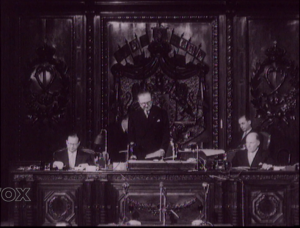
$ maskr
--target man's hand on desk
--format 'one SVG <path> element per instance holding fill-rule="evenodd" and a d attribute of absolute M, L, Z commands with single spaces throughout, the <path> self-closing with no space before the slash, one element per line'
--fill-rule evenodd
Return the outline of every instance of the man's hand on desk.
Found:
<path fill-rule="evenodd" d="M 53 164 L 53 168 L 58 168 L 59 170 L 63 169 L 64 164 L 62 163 L 64 162 L 58 161 L 54 161 Z"/>
<path fill-rule="evenodd" d="M 87 163 L 82 163 L 77 166 L 80 167 L 84 169 L 86 169 L 87 165 L 88 166 L 90 165 Z"/>
<path fill-rule="evenodd" d="M 261 167 L 261 169 L 269 170 L 269 169 L 273 168 L 273 165 L 264 163 L 259 163 L 259 164 Z"/>
<path fill-rule="evenodd" d="M 165 153 L 166 152 L 162 149 L 160 149 L 156 151 L 148 154 L 146 155 L 145 159 L 149 159 L 154 158 L 163 157 Z"/>

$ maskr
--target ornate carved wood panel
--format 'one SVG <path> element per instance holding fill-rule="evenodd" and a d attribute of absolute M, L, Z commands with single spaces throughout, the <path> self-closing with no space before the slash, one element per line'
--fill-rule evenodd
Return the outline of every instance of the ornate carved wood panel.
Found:
<path fill-rule="evenodd" d="M 284 226 L 299 225 L 299 171 L 250 171 L 246 173 L 234 170 L 227 174 L 222 171 L 190 172 L 151 171 L 151 173 L 132 171 L 71 172 L 67 171 L 36 171 L 13 171 L 12 178 L 14 188 L 29 188 L 28 196 L 30 201 L 20 200 L 10 204 L 13 208 L 14 225 L 36 226 L 47 225 L 54 225 L 58 221 L 68 222 L 73 225 L 92 226 L 113 223 L 124 226 L 130 219 L 137 219 L 144 224 L 162 224 L 162 220 L 159 220 L 160 193 L 167 198 L 163 205 L 166 205 L 166 224 L 189 225 L 193 220 L 200 219 L 205 220 L 205 213 L 207 217 L 207 221 L 213 224 L 231 224 L 235 226 L 262 226 L 267 225 Z"/>
<path fill-rule="evenodd" d="M 294 196 L 291 193 L 291 186 L 284 180 L 277 179 L 276 184 L 272 181 L 265 180 L 261 181 L 257 180 L 253 181 L 244 181 L 243 186 L 245 194 L 244 196 L 244 208 L 245 212 L 244 216 L 245 220 L 245 226 L 266 225 L 287 226 L 291 224 L 292 217 L 288 217 L 287 215 L 291 215 L 291 210 L 290 206 Z M 265 187 L 261 188 L 262 184 Z"/>
<path fill-rule="evenodd" d="M 222 200 L 219 203 L 217 198 L 222 198 L 222 191 L 220 186 L 216 187 L 214 182 L 209 184 L 205 181 L 210 179 L 205 177 L 197 177 L 181 175 L 166 175 L 168 176 L 154 175 L 150 176 L 146 175 L 136 175 L 135 180 L 131 179 L 130 175 L 124 175 L 125 180 L 121 182 L 112 177 L 108 177 L 116 180 L 108 186 L 109 191 L 117 200 L 110 202 L 112 207 L 110 214 L 109 222 L 114 223 L 122 223 L 126 224 L 129 220 L 138 220 L 145 224 L 163 224 L 163 214 L 160 214 L 160 209 L 165 210 L 166 214 L 165 220 L 166 224 L 191 224 L 193 220 L 198 219 L 222 223 L 222 208 L 219 212 L 219 204 Z M 186 181 L 186 179 L 200 178 L 203 181 L 195 182 Z M 160 190 L 162 195 L 166 197 L 160 198 Z M 170 180 L 177 180 L 176 184 Z M 167 205 L 164 207 L 159 205 Z M 211 205 L 215 205 L 213 208 Z M 205 219 L 205 213 L 207 217 Z M 207 190 L 207 195 L 205 194 Z"/>
<path fill-rule="evenodd" d="M 252 119 L 252 124 L 255 129 L 268 131 L 271 135 L 271 142 L 270 149 L 275 160 L 284 164 L 292 164 L 299 160 L 299 145 L 298 141 L 299 133 L 299 92 L 295 85 L 298 84 L 299 72 L 299 56 L 298 52 L 299 42 L 295 41 L 299 38 L 299 20 L 297 15 L 284 16 L 280 19 L 268 14 L 263 17 L 234 17 L 234 24 L 236 28 L 234 35 L 234 40 L 236 47 L 234 52 L 236 57 L 234 63 L 236 75 L 234 83 L 234 99 L 234 105 L 233 109 L 237 111 L 234 119 L 237 119 L 240 114 L 248 113 Z M 234 123 L 234 132 L 238 132 L 239 127 L 236 120 Z M 284 157 L 290 157 L 290 159 L 281 159 Z M 292 37 L 298 38 L 296 39 L 289 39 Z M 276 47 L 273 45 L 276 40 Z"/>
<path fill-rule="evenodd" d="M 84 93 L 85 89 L 84 60 L 84 23 L 83 16 L 41 16 L 37 17 L 23 16 L 19 18 L 19 27 L 18 52 L 21 54 L 18 56 L 19 68 L 15 89 L 18 89 L 18 108 L 19 112 L 18 135 L 18 159 L 37 160 L 50 160 L 53 152 L 64 145 L 66 130 L 76 129 L 79 133 L 83 133 L 83 124 L 85 121 L 85 116 L 82 110 L 85 106 Z"/>
<path fill-rule="evenodd" d="M 72 225 L 82 224 L 81 219 L 83 218 L 80 216 L 80 205 L 82 205 L 81 199 L 82 195 L 81 191 L 79 190 L 80 186 L 82 189 L 82 184 L 78 184 L 70 183 L 60 183 L 56 184 L 52 182 L 53 183 L 43 183 L 38 185 L 38 197 L 39 205 L 43 207 L 38 208 L 38 216 L 39 220 L 37 224 L 48 225 L 52 225 L 58 222 L 66 222 Z"/>

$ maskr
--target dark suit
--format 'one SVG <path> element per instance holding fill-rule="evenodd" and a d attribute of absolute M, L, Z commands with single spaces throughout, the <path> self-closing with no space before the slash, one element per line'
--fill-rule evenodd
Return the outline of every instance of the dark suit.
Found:
<path fill-rule="evenodd" d="M 80 164 L 84 163 L 88 163 L 90 165 L 95 165 L 93 155 L 83 151 L 80 148 L 79 150 L 78 148 L 75 162 L 75 166 L 77 166 Z M 65 166 L 66 164 L 66 168 L 69 168 L 69 161 L 67 148 L 60 150 L 53 153 L 53 161 L 60 161 L 64 163 Z"/>
<path fill-rule="evenodd" d="M 142 108 L 140 108 L 129 115 L 128 132 L 128 136 L 129 142 L 134 142 L 136 146 L 135 145 L 134 153 L 137 157 L 138 160 L 145 159 L 145 156 L 149 153 L 151 153 L 159 149 L 164 149 L 166 153 L 169 145 L 170 137 L 169 124 L 168 115 L 166 111 L 158 107 L 153 105 L 151 108 L 148 118 L 146 116 Z"/>
<path fill-rule="evenodd" d="M 232 166 L 234 167 L 241 166 L 259 167 L 259 163 L 262 163 L 273 164 L 273 160 L 270 157 L 270 155 L 268 151 L 265 151 L 259 148 L 252 162 L 251 166 L 250 165 L 248 160 L 247 151 L 248 150 L 243 150 L 237 151 L 235 155 L 232 160 Z"/>
<path fill-rule="evenodd" d="M 121 125 L 121 122 L 116 122 L 118 123 L 113 124 L 108 127 L 108 150 L 111 161 L 112 162 L 125 162 L 126 160 L 126 153 L 119 153 L 120 150 L 127 150 L 128 140 L 128 133 L 123 131 L 123 129 Z"/>

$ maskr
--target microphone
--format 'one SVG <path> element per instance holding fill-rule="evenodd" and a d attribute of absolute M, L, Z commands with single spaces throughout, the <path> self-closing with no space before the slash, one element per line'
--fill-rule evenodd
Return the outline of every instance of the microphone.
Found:
<path fill-rule="evenodd" d="M 95 139 L 94 144 L 98 145 L 103 144 L 103 137 L 101 133 L 99 133 Z"/>

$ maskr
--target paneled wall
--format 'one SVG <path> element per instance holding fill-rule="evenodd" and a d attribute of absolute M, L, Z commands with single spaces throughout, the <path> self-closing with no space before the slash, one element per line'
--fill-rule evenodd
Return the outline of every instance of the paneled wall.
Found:
<path fill-rule="evenodd" d="M 238 15 L 234 17 L 234 42 L 235 46 L 234 51 L 236 57 L 234 61 L 235 76 L 234 89 L 234 101 L 236 113 L 249 113 L 255 128 L 265 131 L 271 134 L 271 151 L 275 159 L 279 161 L 283 159 L 287 162 L 289 157 L 292 164 L 299 160 L 299 144 L 295 137 L 299 135 L 299 118 L 293 116 L 299 112 L 299 100 L 298 89 L 296 85 L 299 79 L 299 72 L 298 68 L 299 64 L 299 44 L 298 40 L 299 34 L 299 17 L 288 14 L 284 14 L 276 15 L 272 14 L 270 15 L 258 15 L 244 16 Z M 264 73 L 260 74 L 257 72 L 265 66 Z M 291 101 L 288 101 L 287 97 L 291 97 Z M 292 91 L 297 91 L 294 96 Z M 277 79 L 272 81 L 272 77 Z M 291 155 L 288 155 L 288 150 Z"/>
<path fill-rule="evenodd" d="M 119 37 L 112 39 L 108 24 L 138 26 L 150 22 L 148 37 L 153 41 L 153 27 L 166 26 L 169 43 L 173 28 L 175 34 L 202 49 L 206 55 L 202 62 L 208 66 L 208 71 L 203 78 L 203 94 L 202 113 L 197 124 L 204 131 L 199 131 L 188 128 L 195 141 L 204 142 L 206 147 L 226 149 L 239 130 L 237 120 L 239 115 L 249 112 L 255 128 L 263 126 L 263 130 L 272 134 L 272 153 L 275 158 L 288 158 L 284 163 L 293 163 L 299 160 L 299 144 L 297 140 L 299 136 L 299 88 L 294 88 L 299 77 L 299 2 L 291 0 L 249 1 L 220 0 L 206 1 L 133 1 L 99 1 L 95 0 L 73 1 L 64 0 L 60 1 L 1 1 L 1 61 L 1 174 L 2 186 L 7 185 L 6 178 L 9 162 L 27 160 L 50 160 L 52 152 L 64 146 L 66 131 L 75 128 L 81 136 L 82 145 L 92 148 L 94 139 L 101 128 L 105 128 L 116 116 L 111 110 L 115 93 L 114 75 L 111 70 L 116 61 L 114 53 L 125 44 L 125 39 L 132 41 L 137 30 L 132 28 L 127 30 L 119 29 L 121 33 Z M 252 92 L 256 89 L 261 94 L 277 94 L 285 99 L 279 105 L 268 103 L 272 108 L 271 115 L 266 114 L 269 110 L 264 103 L 252 103 L 260 96 Z M 279 52 L 284 49 L 284 60 L 272 62 L 265 52 L 268 48 Z M 171 45 L 173 49 L 184 56 L 186 68 L 188 63 L 197 64 L 187 50 Z M 274 65 L 273 73 L 262 74 L 260 82 L 258 72 L 267 60 Z M 196 103 L 194 98 L 186 101 L 194 110 Z M 276 78 L 264 87 L 261 82 L 272 78 Z M 48 75 L 56 75 L 55 80 Z M 144 46 L 145 52 L 149 46 Z M 262 110 L 265 114 L 259 115 Z"/>

